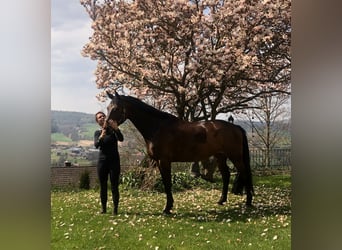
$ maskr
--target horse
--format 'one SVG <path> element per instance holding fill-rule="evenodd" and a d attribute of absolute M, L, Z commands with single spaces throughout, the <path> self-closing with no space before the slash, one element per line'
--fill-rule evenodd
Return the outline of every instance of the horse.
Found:
<path fill-rule="evenodd" d="M 166 195 L 166 203 L 163 213 L 170 214 L 173 207 L 174 200 L 172 195 L 171 162 L 190 162 L 206 160 L 211 156 L 215 156 L 223 181 L 222 192 L 218 204 L 223 205 L 227 200 L 230 177 L 230 170 L 226 163 L 227 158 L 233 163 L 237 171 L 232 190 L 234 194 L 243 195 L 244 188 L 246 192 L 246 207 L 252 206 L 253 187 L 250 163 L 249 149 L 245 130 L 240 126 L 221 120 L 188 122 L 178 118 L 171 114 L 157 109 L 132 96 L 119 95 L 115 90 L 115 96 L 107 91 L 107 95 L 111 100 L 107 108 L 107 120 L 112 119 L 117 121 L 118 125 L 122 124 L 127 118 L 131 121 L 144 138 L 148 155 L 156 161 L 161 175 Z"/>

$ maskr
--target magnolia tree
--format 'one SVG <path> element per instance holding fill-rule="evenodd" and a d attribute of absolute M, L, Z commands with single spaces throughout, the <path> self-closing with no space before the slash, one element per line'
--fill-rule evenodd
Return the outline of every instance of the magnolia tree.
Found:
<path fill-rule="evenodd" d="M 290 0 L 231 0 L 225 1 L 201 0 L 101 0 L 80 0 L 92 21 L 93 34 L 82 50 L 83 55 L 97 61 L 96 78 L 97 88 L 104 90 L 97 95 L 100 100 L 105 98 L 104 89 L 120 89 L 129 90 L 130 94 L 149 102 L 153 100 L 155 106 L 160 107 L 186 120 L 215 119 L 218 114 L 247 108 L 251 100 L 265 93 L 286 93 L 290 82 L 291 60 L 290 49 L 291 35 L 290 18 Z"/>

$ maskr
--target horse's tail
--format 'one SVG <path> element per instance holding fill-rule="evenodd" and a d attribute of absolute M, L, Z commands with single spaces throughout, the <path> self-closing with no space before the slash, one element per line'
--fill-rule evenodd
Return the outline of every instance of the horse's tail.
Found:
<path fill-rule="evenodd" d="M 250 154 L 247 137 L 246 132 L 245 130 L 241 128 L 243 133 L 243 157 L 244 163 L 246 170 L 246 191 L 250 190 L 251 194 L 254 194 L 254 191 L 252 177 L 252 173 L 250 163 Z"/>
<path fill-rule="evenodd" d="M 247 137 L 246 132 L 242 127 L 239 127 L 242 133 L 243 145 L 242 143 L 243 151 L 243 161 L 245 168 L 245 175 L 240 175 L 242 174 L 238 171 L 237 175 L 234 181 L 232 192 L 235 194 L 242 194 L 243 192 L 243 188 L 245 188 L 247 195 L 251 195 L 254 194 L 254 190 L 253 185 L 251 168 L 250 163 L 250 155 Z"/>

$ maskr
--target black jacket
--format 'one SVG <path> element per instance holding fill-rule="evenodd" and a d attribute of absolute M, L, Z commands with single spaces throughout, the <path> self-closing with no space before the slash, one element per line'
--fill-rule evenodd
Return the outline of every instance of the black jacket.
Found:
<path fill-rule="evenodd" d="M 99 157 L 118 157 L 118 146 L 117 142 L 119 141 L 123 141 L 124 139 L 122 134 L 120 130 L 116 130 L 116 131 L 110 128 L 107 128 L 106 133 L 106 134 L 103 138 L 99 139 L 99 138 L 101 134 L 101 130 L 96 130 L 94 134 L 94 145 L 95 147 L 100 149 L 100 152 Z"/>

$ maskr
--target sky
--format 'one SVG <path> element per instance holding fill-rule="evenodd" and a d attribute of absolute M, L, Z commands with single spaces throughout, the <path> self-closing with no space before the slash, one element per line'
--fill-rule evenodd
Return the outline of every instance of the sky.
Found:
<path fill-rule="evenodd" d="M 91 20 L 83 6 L 81 5 L 79 0 L 52 0 L 51 3 L 51 110 L 70 111 L 89 113 L 95 113 L 100 110 L 104 111 L 106 107 L 106 103 L 99 102 L 95 97 L 100 91 L 96 86 L 94 73 L 96 66 L 96 62 L 87 57 L 81 56 L 81 51 L 83 47 L 88 41 L 92 33 L 91 27 Z"/>

